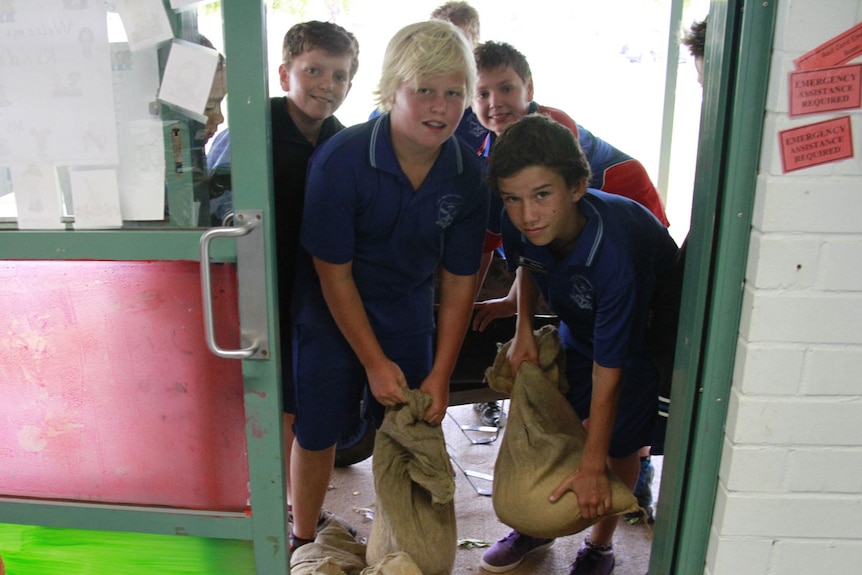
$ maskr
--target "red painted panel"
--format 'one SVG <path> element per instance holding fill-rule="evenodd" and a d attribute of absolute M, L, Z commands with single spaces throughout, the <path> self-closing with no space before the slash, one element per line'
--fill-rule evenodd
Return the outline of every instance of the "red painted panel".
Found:
<path fill-rule="evenodd" d="M 204 341 L 199 269 L 197 262 L 6 262 L 0 262 L 0 491 L 2 495 L 228 510 L 248 508 L 248 473 L 244 424 L 241 362 L 213 357 Z M 216 332 L 222 347 L 238 346 L 237 284 L 234 265 L 212 266 Z"/>

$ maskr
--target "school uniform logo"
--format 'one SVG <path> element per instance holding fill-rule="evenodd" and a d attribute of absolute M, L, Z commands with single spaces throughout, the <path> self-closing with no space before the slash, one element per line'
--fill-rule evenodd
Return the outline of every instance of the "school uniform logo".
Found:
<path fill-rule="evenodd" d="M 570 298 L 573 303 L 579 308 L 585 310 L 592 310 L 593 306 L 593 287 L 590 281 L 585 277 L 581 275 L 575 275 L 572 279 Z"/>
<path fill-rule="evenodd" d="M 438 215 L 435 224 L 444 229 L 449 227 L 454 221 L 464 201 L 462 195 L 452 194 L 442 196 L 438 202 Z"/>

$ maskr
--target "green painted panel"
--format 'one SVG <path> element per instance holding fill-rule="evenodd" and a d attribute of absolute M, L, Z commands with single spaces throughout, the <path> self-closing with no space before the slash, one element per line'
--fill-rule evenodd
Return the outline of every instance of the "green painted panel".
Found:
<path fill-rule="evenodd" d="M 156 510 L 144 507 L 125 506 L 12 499 L 0 499 L 0 516 L 9 523 L 31 524 L 62 528 L 86 526 L 101 531 L 119 531 L 216 538 L 241 539 L 252 539 L 252 517 L 244 512 L 202 511 L 164 508 Z"/>
<path fill-rule="evenodd" d="M 142 228 L 133 230 L 113 231 L 18 231 L 0 230 L 0 259 L 11 260 L 151 260 L 199 260 L 199 242 L 204 230 L 161 230 L 157 228 Z M 212 244 L 211 255 L 214 261 L 234 261 L 236 257 L 236 243 L 230 240 L 217 240 Z"/>
<path fill-rule="evenodd" d="M 737 340 L 763 122 L 751 122 L 751 110 L 763 110 L 765 106 L 776 2 L 747 2 L 741 1 L 713 2 L 709 17 L 705 92 L 692 219 L 673 390 L 673 401 L 668 430 L 661 497 L 657 511 L 656 540 L 673 539 L 674 543 L 655 548 L 650 565 L 651 574 L 700 573 L 704 571 L 714 506 Z"/>
<path fill-rule="evenodd" d="M 247 541 L 116 532 L 64 529 L 40 526 L 0 524 L 0 553 L 9 575 L 68 575 L 72 574 L 105 575 L 256 575 L 251 543 Z"/>

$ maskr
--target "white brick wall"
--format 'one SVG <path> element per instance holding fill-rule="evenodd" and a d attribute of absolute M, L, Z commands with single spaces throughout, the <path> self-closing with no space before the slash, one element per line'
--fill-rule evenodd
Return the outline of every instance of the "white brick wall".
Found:
<path fill-rule="evenodd" d="M 848 114 L 820 114 L 792 119 L 788 117 L 787 82 L 793 59 L 862 21 L 862 0 L 780 0 L 777 7 L 778 15 L 743 306 L 718 491 L 705 573 L 712 575 L 791 575 L 862 572 L 862 159 L 862 110 L 850 112 L 856 158 L 782 175 L 778 131 Z"/>

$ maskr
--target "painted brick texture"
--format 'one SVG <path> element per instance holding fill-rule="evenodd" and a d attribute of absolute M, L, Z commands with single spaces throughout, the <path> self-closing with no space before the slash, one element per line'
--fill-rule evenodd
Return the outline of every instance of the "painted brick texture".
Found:
<path fill-rule="evenodd" d="M 718 491 L 705 573 L 712 575 L 799 575 L 815 573 L 862 573 L 862 407 L 862 160 L 862 110 L 789 118 L 786 85 L 795 58 L 862 21 L 862 0 L 782 0 L 779 5 L 758 181 L 738 343 Z M 844 161 L 782 174 L 778 131 L 845 115 L 851 115 L 855 157 Z"/>

